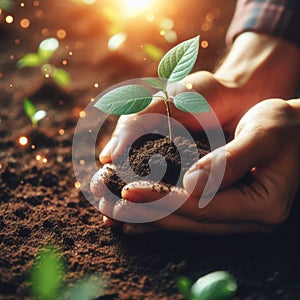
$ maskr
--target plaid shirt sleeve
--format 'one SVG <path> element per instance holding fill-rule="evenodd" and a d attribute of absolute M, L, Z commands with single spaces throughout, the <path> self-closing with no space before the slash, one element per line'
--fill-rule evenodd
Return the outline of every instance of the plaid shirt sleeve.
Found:
<path fill-rule="evenodd" d="M 231 45 L 236 36 L 245 31 L 253 31 L 270 34 L 278 36 L 295 44 L 300 48 L 300 0 L 238 0 L 233 18 L 227 33 L 226 39 L 227 45 Z"/>

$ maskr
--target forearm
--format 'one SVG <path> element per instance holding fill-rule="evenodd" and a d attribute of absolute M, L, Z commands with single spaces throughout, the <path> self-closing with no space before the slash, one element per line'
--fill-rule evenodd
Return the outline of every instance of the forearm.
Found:
<path fill-rule="evenodd" d="M 297 88 L 298 80 L 300 73 L 300 50 L 294 45 L 281 39 L 272 36 L 254 32 L 244 32 L 237 37 L 224 61 L 215 73 L 215 76 L 222 81 L 231 83 L 235 87 L 247 88 L 250 95 L 258 91 L 262 99 L 275 97 L 287 99 L 295 96 L 295 92 Z"/>

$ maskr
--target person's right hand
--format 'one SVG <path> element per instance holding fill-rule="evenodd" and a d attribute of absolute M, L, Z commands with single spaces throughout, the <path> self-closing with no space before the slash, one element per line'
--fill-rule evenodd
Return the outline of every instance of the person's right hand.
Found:
<path fill-rule="evenodd" d="M 214 74 L 206 71 L 196 72 L 186 77 L 182 82 L 182 87 L 188 85 L 205 97 L 216 115 L 225 131 L 233 133 L 241 117 L 255 104 L 265 99 L 278 97 L 284 99 L 292 97 L 297 86 L 300 67 L 299 50 L 294 46 L 277 38 L 252 32 L 246 32 L 237 37 L 230 51 L 225 60 Z M 143 122 L 142 115 L 150 113 L 166 114 L 166 109 L 163 101 L 154 100 L 148 108 L 139 113 L 120 117 L 111 139 L 104 148 L 100 155 L 101 164 L 109 163 L 121 154 L 126 146 L 132 142 L 134 137 L 138 136 L 139 125 L 141 134 L 147 129 L 151 129 L 155 126 L 160 126 L 161 119 L 157 116 L 147 123 Z M 201 130 L 199 123 L 188 117 L 186 112 L 182 112 L 172 105 L 172 117 L 188 129 L 194 131 Z M 201 119 L 205 122 L 211 118 L 210 113 L 201 113 Z M 171 90 L 170 94 L 174 95 L 181 91 Z"/>

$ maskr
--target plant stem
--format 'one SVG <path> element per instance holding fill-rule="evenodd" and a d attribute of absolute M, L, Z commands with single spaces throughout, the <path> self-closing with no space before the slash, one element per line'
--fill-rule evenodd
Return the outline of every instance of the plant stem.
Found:
<path fill-rule="evenodd" d="M 166 106 L 166 110 L 168 122 L 168 126 L 169 134 L 170 144 L 172 141 L 172 133 L 171 116 L 171 110 L 170 103 L 168 99 L 168 96 L 164 101 Z M 167 94 L 166 95 L 167 97 Z"/>

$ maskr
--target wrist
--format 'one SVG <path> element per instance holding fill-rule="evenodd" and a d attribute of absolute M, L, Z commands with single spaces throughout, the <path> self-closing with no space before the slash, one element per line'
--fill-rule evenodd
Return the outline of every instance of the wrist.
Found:
<path fill-rule="evenodd" d="M 260 100 L 267 98 L 278 97 L 287 99 L 294 96 L 297 85 L 299 76 L 300 64 L 300 52 L 297 47 L 285 41 L 273 36 L 252 32 L 244 32 L 236 38 L 228 54 L 222 64 L 215 72 L 215 77 L 229 86 L 245 89 L 253 95 L 254 90 L 259 94 Z"/>

